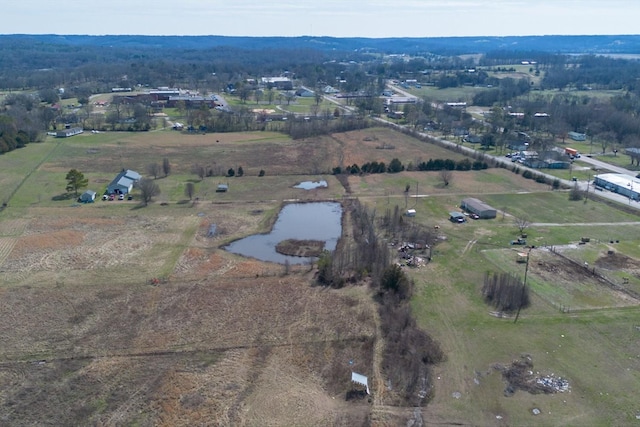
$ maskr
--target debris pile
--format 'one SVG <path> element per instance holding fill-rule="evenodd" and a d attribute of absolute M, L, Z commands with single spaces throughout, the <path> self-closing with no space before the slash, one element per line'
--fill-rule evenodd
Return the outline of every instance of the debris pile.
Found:
<path fill-rule="evenodd" d="M 552 374 L 550 375 L 536 378 L 536 383 L 540 386 L 550 390 L 553 392 L 564 392 L 569 391 L 569 381 L 561 377 L 556 377 Z"/>
<path fill-rule="evenodd" d="M 527 355 L 523 355 L 520 359 L 514 360 L 509 366 L 499 365 L 494 365 L 494 368 L 500 371 L 507 384 L 504 392 L 505 396 L 511 396 L 518 390 L 522 390 L 532 394 L 537 394 L 542 393 L 549 394 L 570 391 L 569 381 L 561 377 L 558 377 L 553 374 L 541 375 L 537 372 L 533 373 L 533 362 L 531 356 Z"/>

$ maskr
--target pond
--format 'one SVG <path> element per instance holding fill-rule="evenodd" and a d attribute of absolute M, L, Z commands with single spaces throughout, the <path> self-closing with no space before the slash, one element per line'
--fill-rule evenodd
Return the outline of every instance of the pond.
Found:
<path fill-rule="evenodd" d="M 272 229 L 269 233 L 252 235 L 234 242 L 223 248 L 227 251 L 265 261 L 285 264 L 285 260 L 292 264 L 302 264 L 310 262 L 316 258 L 290 256 L 278 253 L 275 248 L 278 243 L 288 239 L 325 241 L 325 250 L 334 250 L 342 233 L 341 223 L 342 209 L 340 203 L 332 202 L 316 202 L 312 203 L 295 203 L 286 205 L 280 212 Z"/>
<path fill-rule="evenodd" d="M 304 189 L 305 190 L 309 190 L 319 188 L 325 188 L 328 186 L 327 181 L 323 180 L 319 180 L 321 181 L 304 181 L 294 186 L 294 188 Z"/>

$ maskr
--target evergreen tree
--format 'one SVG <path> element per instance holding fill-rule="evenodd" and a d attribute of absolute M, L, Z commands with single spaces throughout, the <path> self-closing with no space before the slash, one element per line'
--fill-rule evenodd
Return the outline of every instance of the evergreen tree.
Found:
<path fill-rule="evenodd" d="M 66 190 L 68 192 L 74 192 L 76 197 L 78 196 L 78 190 L 88 187 L 88 179 L 84 177 L 82 173 L 75 169 L 71 169 L 66 176 L 67 183 Z"/>

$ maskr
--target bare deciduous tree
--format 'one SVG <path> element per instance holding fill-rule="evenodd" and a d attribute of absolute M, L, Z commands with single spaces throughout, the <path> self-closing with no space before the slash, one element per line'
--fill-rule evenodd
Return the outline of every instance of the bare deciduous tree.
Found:
<path fill-rule="evenodd" d="M 514 222 L 520 233 L 523 233 L 524 230 L 530 226 L 530 222 L 527 217 L 523 216 L 515 216 L 514 218 Z"/>
<path fill-rule="evenodd" d="M 584 191 L 583 191 L 578 188 L 577 182 L 574 182 L 574 184 L 572 188 L 569 193 L 569 200 L 572 201 L 579 201 L 584 199 L 585 195 Z"/>
<path fill-rule="evenodd" d="M 164 157 L 163 160 L 162 169 L 165 177 L 169 175 L 171 171 L 171 165 L 168 158 Z"/>
<path fill-rule="evenodd" d="M 154 179 L 156 179 L 160 172 L 160 165 L 157 163 L 152 163 L 148 165 L 147 166 L 147 173 L 152 176 L 153 176 Z"/>
<path fill-rule="evenodd" d="M 149 179 L 143 178 L 137 183 L 137 187 L 141 193 L 141 199 L 144 205 L 147 206 L 154 196 L 160 195 L 160 189 L 156 182 Z"/>
<path fill-rule="evenodd" d="M 439 175 L 444 185 L 444 186 L 448 186 L 452 179 L 453 175 L 453 171 L 448 169 L 442 169 L 439 171 Z"/>
<path fill-rule="evenodd" d="M 205 176 L 206 174 L 206 169 L 204 166 L 196 164 L 192 166 L 192 173 L 193 173 L 199 177 L 201 181 Z"/>
<path fill-rule="evenodd" d="M 195 187 L 194 183 L 190 182 L 187 182 L 185 186 L 185 191 L 184 189 L 185 196 L 189 198 L 189 200 L 192 200 L 193 197 L 195 192 Z"/>

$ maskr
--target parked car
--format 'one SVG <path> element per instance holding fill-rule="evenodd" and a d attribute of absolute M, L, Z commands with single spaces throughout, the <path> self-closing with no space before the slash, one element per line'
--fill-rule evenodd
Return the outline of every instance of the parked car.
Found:
<path fill-rule="evenodd" d="M 133 200 L 133 197 L 130 193 L 127 197 L 127 200 Z"/>
<path fill-rule="evenodd" d="M 474 213 L 472 213 L 471 215 L 470 213 L 470 217 L 475 220 L 480 219 L 479 215 Z"/>
<path fill-rule="evenodd" d="M 109 196 L 105 194 L 105 195 L 102 196 L 102 200 L 104 201 L 108 200 Z"/>
<path fill-rule="evenodd" d="M 112 194 L 110 195 L 109 196 L 109 201 L 111 201 L 115 200 L 115 196 L 116 195 Z"/>
<path fill-rule="evenodd" d="M 125 198 L 124 194 L 120 194 L 118 197 L 118 200 L 122 201 L 122 200 L 126 199 Z"/>

